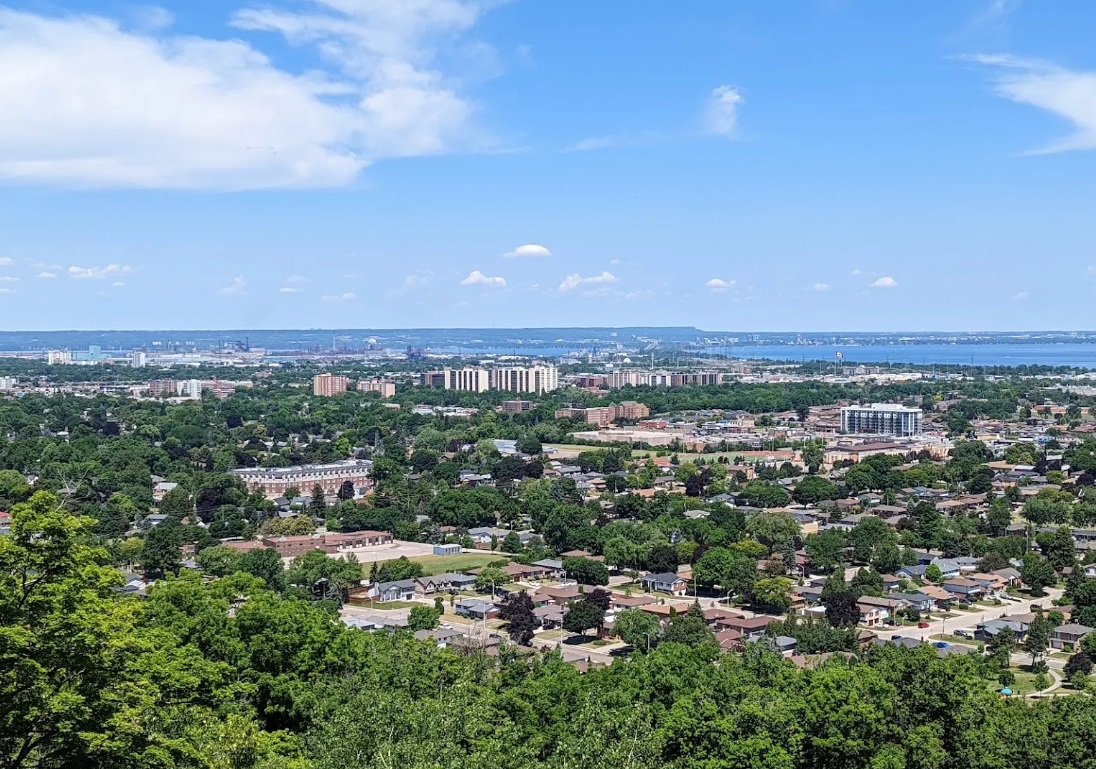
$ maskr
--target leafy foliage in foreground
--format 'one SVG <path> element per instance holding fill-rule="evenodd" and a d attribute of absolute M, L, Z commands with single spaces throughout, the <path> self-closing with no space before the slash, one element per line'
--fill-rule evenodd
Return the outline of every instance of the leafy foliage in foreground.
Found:
<path fill-rule="evenodd" d="M 350 767 L 498 767 L 519 769 L 608 766 L 627 768 L 679 767 L 1029 767 L 1091 766 L 1096 759 L 1096 702 L 1078 695 L 1033 704 L 998 700 L 991 687 L 992 668 L 978 658 L 953 656 L 938 660 L 933 650 L 874 649 L 862 663 L 835 658 L 815 670 L 800 670 L 774 654 L 751 644 L 743 656 L 721 655 L 706 633 L 668 637 L 649 652 L 585 674 L 552 655 L 531 658 L 505 650 L 496 660 L 480 654 L 461 655 L 414 640 L 410 634 L 370 634 L 344 627 L 328 603 L 270 592 L 262 580 L 243 572 L 206 584 L 192 574 L 163 580 L 145 601 L 115 591 L 121 580 L 89 534 L 95 522 L 66 513 L 49 494 L 40 493 L 13 509 L 12 534 L 0 540 L 0 768 L 73 768 L 346 769 Z"/>

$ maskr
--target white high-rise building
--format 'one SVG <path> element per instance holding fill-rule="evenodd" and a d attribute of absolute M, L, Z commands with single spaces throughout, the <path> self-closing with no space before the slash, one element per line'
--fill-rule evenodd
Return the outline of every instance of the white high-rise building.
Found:
<path fill-rule="evenodd" d="M 132 351 L 129 355 L 129 360 L 131 368 L 144 368 L 147 364 L 147 354 L 143 351 Z"/>
<path fill-rule="evenodd" d="M 847 406 L 841 408 L 841 432 L 853 434 L 874 434 L 907 437 L 922 434 L 922 409 L 907 407 L 899 404 L 875 403 L 865 406 Z"/>
<path fill-rule="evenodd" d="M 14 390 L 18 380 L 13 376 L 6 376 L 4 377 L 0 377 L 0 391 Z"/>
<path fill-rule="evenodd" d="M 558 371 L 555 365 L 539 365 L 526 367 L 502 367 L 491 370 L 491 389 L 523 393 L 541 394 L 552 391 L 558 388 Z"/>
<path fill-rule="evenodd" d="M 66 350 L 52 350 L 47 353 L 47 361 L 48 365 L 67 365 L 72 363 L 72 353 Z"/>

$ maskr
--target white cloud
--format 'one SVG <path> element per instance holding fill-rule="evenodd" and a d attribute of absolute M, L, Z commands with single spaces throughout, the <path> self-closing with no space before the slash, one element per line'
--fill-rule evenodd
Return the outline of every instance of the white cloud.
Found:
<path fill-rule="evenodd" d="M 38 273 L 36 277 L 40 279 L 54 279 L 58 277 L 56 273 L 48 271 L 43 271 Z"/>
<path fill-rule="evenodd" d="M 170 11 L 162 7 L 154 6 L 141 8 L 136 10 L 135 15 L 135 19 L 138 25 L 143 28 L 150 31 L 166 29 L 174 24 L 175 20 L 174 14 Z"/>
<path fill-rule="evenodd" d="M 565 292 L 572 290 L 580 286 L 613 283 L 618 282 L 618 278 L 608 271 L 604 271 L 598 275 L 583 277 L 577 273 L 573 273 L 565 277 L 559 286 L 559 290 Z"/>
<path fill-rule="evenodd" d="M 446 75 L 436 67 L 439 46 L 456 47 L 490 3 L 459 0 L 315 0 L 304 10 L 246 9 L 235 14 L 232 24 L 249 32 L 278 32 L 290 45 L 318 53 L 328 70 L 303 72 L 281 68 L 252 43 L 175 34 L 158 28 L 171 21 L 164 13 L 148 15 L 141 31 L 124 30 L 114 19 L 89 15 L 45 15 L 0 8 L 0 178 L 61 185 L 146 188 L 239 189 L 340 186 L 352 182 L 365 166 L 377 159 L 442 153 L 455 149 L 479 149 L 489 143 L 470 126 L 474 106 L 458 90 L 469 78 Z"/>
<path fill-rule="evenodd" d="M 285 281 L 287 285 L 300 285 L 309 283 L 310 279 L 304 276 L 298 275 L 290 275 Z"/>
<path fill-rule="evenodd" d="M 14 289 L 6 288 L 0 288 L 0 294 L 10 294 L 15 293 Z"/>
<path fill-rule="evenodd" d="M 321 301 L 327 303 L 336 303 L 353 301 L 356 299 L 356 295 L 351 292 L 344 292 L 344 293 L 333 295 L 326 295 L 321 298 Z"/>
<path fill-rule="evenodd" d="M 706 106 L 705 120 L 708 131 L 713 134 L 726 137 L 732 137 L 736 132 L 738 120 L 738 110 L 743 100 L 741 93 L 736 87 L 728 85 L 722 85 L 712 90 Z"/>
<path fill-rule="evenodd" d="M 284 286 L 279 289 L 279 293 L 288 294 L 292 294 L 300 292 L 301 290 L 300 288 L 292 286 Z"/>
<path fill-rule="evenodd" d="M 0 276 L 0 282 L 13 283 L 18 282 L 21 280 L 19 277 L 7 276 Z"/>
<path fill-rule="evenodd" d="M 11 266 L 14 262 L 12 258 L 8 257 L 0 257 L 0 267 L 4 267 Z"/>
<path fill-rule="evenodd" d="M 70 266 L 67 272 L 69 278 L 76 279 L 103 279 L 132 272 L 132 266 L 112 263 L 104 266 L 94 266 L 90 267 Z"/>
<path fill-rule="evenodd" d="M 503 276 L 489 276 L 478 270 L 473 270 L 467 277 L 460 281 L 461 285 L 470 286 L 505 287 L 507 282 Z"/>
<path fill-rule="evenodd" d="M 871 285 L 875 288 L 893 288 L 898 286 L 898 282 L 893 277 L 887 276 L 883 276 L 874 281 Z"/>
<path fill-rule="evenodd" d="M 853 276 L 858 276 L 861 274 L 861 270 L 859 268 L 855 268 L 849 273 Z"/>
<path fill-rule="evenodd" d="M 1027 301 L 1030 297 L 1029 292 L 1025 291 L 1021 291 L 1014 294 L 1011 298 L 1014 301 Z"/>
<path fill-rule="evenodd" d="M 830 286 L 827 284 L 822 282 L 818 282 L 812 286 L 812 290 L 816 292 L 827 292 L 830 290 Z"/>
<path fill-rule="evenodd" d="M 236 275 L 228 286 L 221 288 L 218 293 L 223 296 L 233 296 L 245 293 L 247 284 L 244 275 Z"/>
<path fill-rule="evenodd" d="M 550 250 L 543 246 L 535 244 L 526 244 L 518 247 L 503 255 L 508 258 L 542 258 L 551 256 Z"/>
<path fill-rule="evenodd" d="M 998 95 L 1016 102 L 1046 110 L 1073 124 L 1074 133 L 1039 149 L 1037 153 L 1049 153 L 1073 150 L 1096 149 L 1096 72 L 1088 72 L 1068 70 L 1042 60 L 1021 58 L 1008 55 L 979 55 L 968 59 L 996 68 L 995 89 Z"/>
<path fill-rule="evenodd" d="M 708 280 L 705 284 L 705 286 L 715 292 L 725 292 L 736 284 L 734 280 L 729 281 L 722 278 L 715 277 Z"/>
<path fill-rule="evenodd" d="M 116 281 L 111 284 L 113 288 L 114 287 L 123 287 L 127 284 L 126 283 L 122 281 Z"/>
<path fill-rule="evenodd" d="M 419 288 L 425 285 L 433 275 L 432 271 L 419 269 L 406 276 L 403 281 L 403 287 L 406 289 L 414 289 Z"/>

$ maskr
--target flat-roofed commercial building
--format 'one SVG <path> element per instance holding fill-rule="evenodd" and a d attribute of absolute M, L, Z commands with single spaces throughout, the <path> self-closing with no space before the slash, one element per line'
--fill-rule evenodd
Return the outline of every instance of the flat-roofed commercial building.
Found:
<path fill-rule="evenodd" d="M 922 410 L 897 404 L 875 403 L 865 406 L 847 406 L 841 408 L 841 432 L 848 434 L 874 434 L 907 437 L 919 435 L 922 431 Z"/>

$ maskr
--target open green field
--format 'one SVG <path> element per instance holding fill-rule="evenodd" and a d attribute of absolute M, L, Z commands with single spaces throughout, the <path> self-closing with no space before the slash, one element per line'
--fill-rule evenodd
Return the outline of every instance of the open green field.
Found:
<path fill-rule="evenodd" d="M 449 556 L 439 556 L 433 555 L 413 557 L 408 559 L 422 565 L 427 576 L 446 573 L 456 573 L 483 567 L 496 560 L 509 560 L 498 553 L 484 552 L 473 552 Z"/>

